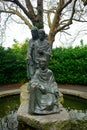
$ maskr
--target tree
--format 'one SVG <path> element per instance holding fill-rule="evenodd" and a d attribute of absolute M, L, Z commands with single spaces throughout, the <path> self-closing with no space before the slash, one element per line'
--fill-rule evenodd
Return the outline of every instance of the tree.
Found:
<path fill-rule="evenodd" d="M 27 26 L 31 29 L 32 25 L 39 27 L 37 28 L 42 28 L 44 27 L 45 15 L 46 17 L 48 22 L 47 23 L 49 27 L 49 30 L 48 39 L 51 45 L 52 45 L 54 40 L 55 40 L 55 35 L 59 32 L 67 33 L 67 29 L 69 29 L 71 24 L 73 24 L 73 21 L 83 22 L 87 22 L 86 10 L 87 0 L 50 0 L 46 1 L 42 0 L 0 0 L 1 7 L 0 12 L 1 13 L 6 13 L 16 15 L 22 19 Z"/>

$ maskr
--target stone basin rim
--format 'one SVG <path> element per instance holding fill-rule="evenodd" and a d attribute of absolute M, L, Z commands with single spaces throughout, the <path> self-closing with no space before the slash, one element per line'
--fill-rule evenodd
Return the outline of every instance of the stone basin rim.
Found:
<path fill-rule="evenodd" d="M 59 88 L 60 92 L 63 94 L 74 96 L 79 97 L 85 99 L 87 99 L 87 92 L 78 91 L 78 90 L 65 89 Z M 9 96 L 16 95 L 20 94 L 20 88 L 12 90 L 7 90 L 0 92 L 0 98 Z"/>

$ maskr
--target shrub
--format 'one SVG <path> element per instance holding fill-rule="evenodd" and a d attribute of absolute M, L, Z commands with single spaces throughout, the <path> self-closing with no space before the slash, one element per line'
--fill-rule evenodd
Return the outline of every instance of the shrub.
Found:
<path fill-rule="evenodd" d="M 49 68 L 53 71 L 56 81 L 62 83 L 80 84 L 82 84 L 87 85 L 87 46 L 82 47 L 81 45 L 81 47 L 77 47 L 73 48 L 72 47 L 65 49 L 67 48 L 57 48 L 52 50 L 52 54 L 50 59 Z"/>
<path fill-rule="evenodd" d="M 49 68 L 53 71 L 56 81 L 62 83 L 80 84 L 87 85 L 87 45 L 85 46 L 78 47 L 72 48 L 72 47 L 65 49 L 67 48 L 56 48 L 52 50 L 52 53 L 49 64 Z M 11 48 L 6 49 L 0 46 L 0 84 L 5 83 L 12 83 L 21 82 L 25 82 L 29 79 L 27 79 L 26 66 L 26 60 L 27 47 L 28 41 L 27 41 L 22 45 L 20 47 L 17 43 Z"/>
<path fill-rule="evenodd" d="M 26 53 L 24 56 L 24 52 L 23 47 L 19 48 L 18 47 L 17 45 L 15 49 L 15 47 L 6 49 L 0 46 L 0 84 L 5 83 L 3 84 L 9 83 L 24 82 L 27 80 L 27 76 L 25 75 L 27 75 L 26 70 L 26 60 L 25 62 Z M 25 50 L 27 51 L 26 48 Z"/>

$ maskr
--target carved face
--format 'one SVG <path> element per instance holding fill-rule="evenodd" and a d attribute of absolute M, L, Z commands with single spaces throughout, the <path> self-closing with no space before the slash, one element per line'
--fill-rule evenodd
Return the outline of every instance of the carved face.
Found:
<path fill-rule="evenodd" d="M 39 63 L 40 68 L 43 70 L 45 70 L 47 67 L 47 61 L 45 60 L 40 60 Z"/>
<path fill-rule="evenodd" d="M 45 33 L 43 29 L 41 29 L 38 31 L 39 39 L 42 40 L 45 38 Z"/>
<path fill-rule="evenodd" d="M 36 30 L 31 30 L 32 37 L 34 40 L 38 38 L 38 31 Z"/>

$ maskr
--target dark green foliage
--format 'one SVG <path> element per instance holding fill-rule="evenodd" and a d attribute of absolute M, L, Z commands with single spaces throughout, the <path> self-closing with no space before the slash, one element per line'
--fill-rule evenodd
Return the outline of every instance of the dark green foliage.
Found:
<path fill-rule="evenodd" d="M 67 48 L 57 48 L 52 50 L 52 54 L 49 65 L 49 68 L 53 71 L 56 81 L 62 83 L 80 84 L 82 84 L 87 85 L 87 46 L 80 46 L 82 47 L 78 47 L 72 48 L 72 47 L 65 49 Z"/>
<path fill-rule="evenodd" d="M 87 85 L 87 45 L 85 46 L 78 47 L 72 48 L 72 47 L 65 49 L 67 48 L 57 48 L 52 50 L 52 54 L 50 59 L 49 68 L 53 71 L 56 81 L 62 83 L 80 84 Z M 27 50 L 28 40 L 27 40 L 22 44 L 15 43 L 12 48 L 10 48 L 6 49 L 0 46 L 0 84 L 5 83 L 12 83 L 21 82 L 25 82 L 27 81 L 26 64 L 26 58 Z"/>
<path fill-rule="evenodd" d="M 26 67 L 26 59 L 27 47 L 27 43 L 26 40 L 24 44 L 20 46 L 17 44 L 14 45 L 13 48 L 10 48 L 6 49 L 2 47 L 0 47 L 0 84 L 5 83 L 12 83 L 21 82 L 25 82 L 27 80 Z"/>

